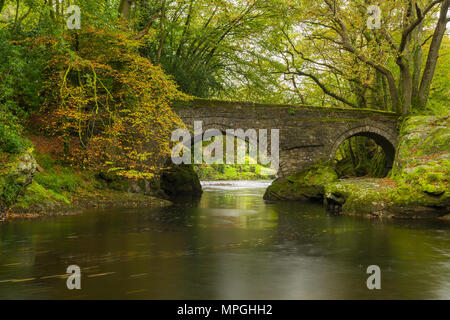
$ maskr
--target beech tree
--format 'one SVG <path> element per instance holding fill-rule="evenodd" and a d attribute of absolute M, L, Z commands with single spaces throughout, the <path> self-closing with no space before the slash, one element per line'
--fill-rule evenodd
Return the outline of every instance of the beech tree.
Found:
<path fill-rule="evenodd" d="M 327 95 L 346 105 L 353 107 L 367 107 L 367 102 L 358 102 L 349 98 L 348 92 L 353 90 L 364 101 L 365 92 L 371 91 L 380 97 L 384 96 L 383 90 L 388 90 L 390 107 L 395 111 L 407 115 L 414 108 L 422 109 L 426 106 L 434 73 L 439 56 L 439 51 L 449 19 L 447 15 L 449 7 L 449 0 L 434 0 L 384 1 L 379 4 L 381 21 L 378 28 L 369 28 L 367 21 L 372 18 L 367 11 L 371 3 L 367 1 L 321 0 L 323 1 L 305 1 L 296 8 L 298 21 L 293 21 L 282 30 L 285 46 L 280 55 L 285 61 L 282 73 L 312 80 Z M 341 80 L 347 83 L 346 90 L 335 90 Z M 334 82 L 329 79 L 330 75 L 335 77 Z"/>

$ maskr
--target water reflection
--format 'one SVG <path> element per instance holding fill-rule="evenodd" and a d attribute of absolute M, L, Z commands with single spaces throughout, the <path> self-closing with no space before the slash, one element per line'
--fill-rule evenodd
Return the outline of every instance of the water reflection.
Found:
<path fill-rule="evenodd" d="M 261 199 L 268 182 L 216 182 L 204 184 L 204 194 L 198 202 L 183 201 L 165 209 L 91 211 L 82 215 L 47 218 L 31 221 L 18 221 L 0 225 L 0 298 L 59 298 L 192 299 L 372 299 L 387 298 L 436 299 L 450 298 L 450 224 L 438 221 L 389 221 L 371 220 L 349 217 L 327 217 L 321 204 L 292 202 L 266 203 Z M 82 269 L 82 290 L 67 291 L 65 284 L 65 270 L 69 264 L 78 264 Z M 382 291 L 369 291 L 366 287 L 366 267 L 372 264 L 380 265 L 382 272 Z"/>

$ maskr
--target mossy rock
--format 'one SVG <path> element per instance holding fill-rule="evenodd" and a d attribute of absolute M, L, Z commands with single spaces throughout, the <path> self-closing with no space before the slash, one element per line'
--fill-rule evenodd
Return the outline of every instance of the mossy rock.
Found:
<path fill-rule="evenodd" d="M 105 187 L 116 191 L 126 192 L 130 189 L 131 185 L 130 180 L 112 173 L 104 172 L 99 172 L 96 177 L 101 181 L 103 182 Z"/>
<path fill-rule="evenodd" d="M 50 211 L 66 208 L 71 204 L 70 200 L 65 196 L 54 191 L 49 189 L 47 189 L 35 181 L 34 180 L 24 193 L 18 197 L 17 201 L 11 208 L 12 212 L 20 213 L 23 212 L 46 213 Z"/>
<path fill-rule="evenodd" d="M 274 181 L 267 189 L 264 195 L 264 199 L 269 200 L 319 200 L 323 199 L 325 192 L 325 185 L 338 180 L 337 174 L 332 166 L 330 162 L 326 162 L 313 165 L 307 169 L 297 172 L 286 178 L 280 178 Z"/>
<path fill-rule="evenodd" d="M 183 196 L 187 195 L 192 196 L 200 196 L 202 193 L 202 189 L 199 178 L 197 174 L 192 165 L 186 165 L 174 165 L 164 170 L 161 176 L 160 185 L 162 190 L 169 196 Z"/>
<path fill-rule="evenodd" d="M 167 198 L 167 196 L 161 188 L 159 178 L 151 179 L 138 179 L 136 180 L 127 178 L 111 173 L 102 172 L 97 174 L 97 178 L 102 181 L 105 187 L 115 191 L 132 193 L 158 197 L 161 198 Z"/>
<path fill-rule="evenodd" d="M 389 179 L 348 179 L 326 185 L 325 203 L 327 207 L 327 211 L 332 214 L 365 215 L 383 216 L 401 218 L 434 218 L 446 215 L 450 209 L 450 197 L 447 191 L 437 194 L 431 194 L 407 184 L 400 185 Z"/>
<path fill-rule="evenodd" d="M 328 213 L 335 215 L 337 214 L 364 215 L 371 214 L 380 216 L 387 205 L 385 195 L 380 191 L 384 188 L 387 193 L 394 191 L 395 187 L 387 186 L 384 187 L 382 184 L 384 180 L 382 179 L 354 178 L 356 179 L 346 179 L 325 185 L 325 203 Z"/>
<path fill-rule="evenodd" d="M 2 160 L 0 172 L 0 216 L 17 201 L 19 195 L 23 194 L 28 186 L 32 183 L 34 175 L 37 171 L 37 165 L 34 157 L 33 156 L 33 149 L 29 148 L 26 152 L 16 155 L 2 155 Z"/>
<path fill-rule="evenodd" d="M 428 116 L 417 116 L 406 119 L 403 124 L 399 140 L 399 144 L 397 152 L 397 157 L 394 166 L 393 174 L 398 175 L 402 170 L 423 164 L 428 164 L 431 162 L 438 162 L 450 159 L 450 152 L 449 148 L 450 142 L 450 120 L 449 116 L 440 118 Z"/>
<path fill-rule="evenodd" d="M 135 180 L 130 182 L 130 186 L 128 190 L 128 192 L 147 195 L 148 196 L 152 196 L 164 199 L 168 198 L 167 197 L 167 196 L 163 190 L 162 191 L 160 180 L 159 178 L 156 178 L 152 179 L 141 179 Z"/>

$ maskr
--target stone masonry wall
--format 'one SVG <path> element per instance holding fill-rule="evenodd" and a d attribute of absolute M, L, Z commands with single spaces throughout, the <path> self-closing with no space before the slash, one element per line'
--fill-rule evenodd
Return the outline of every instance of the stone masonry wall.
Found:
<path fill-rule="evenodd" d="M 203 130 L 214 128 L 223 131 L 227 129 L 280 129 L 280 167 L 277 175 L 282 177 L 303 169 L 315 163 L 334 158 L 335 153 L 338 147 L 343 141 L 352 136 L 359 135 L 371 137 L 383 147 L 389 158 L 393 161 L 397 144 L 398 129 L 397 124 L 398 117 L 395 113 L 362 109 L 327 108 L 306 106 L 257 104 L 244 102 L 232 102 L 205 100 L 197 100 L 175 103 L 174 108 L 188 128 L 192 130 L 194 121 L 203 121 Z"/>

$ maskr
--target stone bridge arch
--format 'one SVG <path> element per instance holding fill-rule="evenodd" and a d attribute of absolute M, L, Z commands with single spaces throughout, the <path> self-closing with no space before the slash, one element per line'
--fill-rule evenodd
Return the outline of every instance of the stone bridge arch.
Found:
<path fill-rule="evenodd" d="M 383 129 L 377 127 L 372 125 L 366 125 L 353 128 L 341 134 L 336 140 L 332 146 L 329 155 L 329 159 L 333 160 L 340 145 L 346 140 L 352 137 L 357 136 L 362 136 L 370 138 L 377 144 L 382 147 L 387 159 L 387 163 L 386 174 L 392 168 L 395 157 L 396 148 L 398 143 L 397 133 L 385 128 Z"/>
<path fill-rule="evenodd" d="M 202 125 L 201 134 L 196 134 L 189 125 L 188 130 L 190 134 L 190 139 L 183 139 L 185 147 L 190 148 L 193 153 L 196 143 L 200 143 L 204 139 L 211 140 L 210 136 L 206 137 L 208 130 L 215 130 L 212 136 L 220 136 L 222 140 L 227 146 L 222 149 L 224 157 L 224 165 L 225 163 L 225 158 L 228 151 L 228 144 L 230 141 L 225 139 L 231 138 L 234 152 L 232 158 L 236 161 L 238 154 L 237 149 L 243 141 L 246 152 L 245 150 L 245 155 L 251 155 L 252 151 L 249 149 L 252 149 L 254 153 L 254 157 L 251 158 L 256 161 L 256 160 L 261 154 L 258 148 L 259 133 L 256 129 L 254 132 L 248 132 L 249 129 L 237 128 L 221 123 L 209 123 L 205 126 Z M 267 146 L 266 150 L 262 152 L 267 156 L 266 161 L 270 158 L 271 136 L 269 131 L 267 137 Z M 236 129 L 242 129 L 240 133 L 235 132 Z M 234 132 L 230 132 L 229 130 L 233 130 Z"/>

